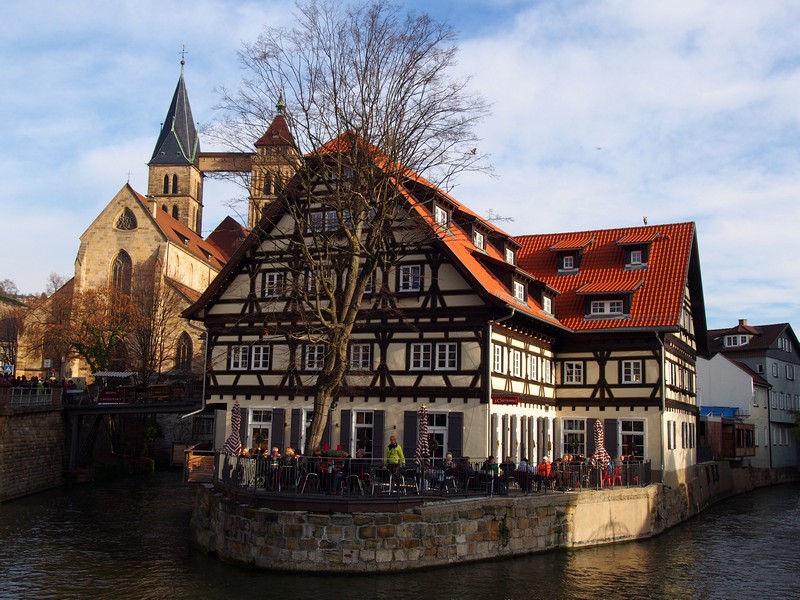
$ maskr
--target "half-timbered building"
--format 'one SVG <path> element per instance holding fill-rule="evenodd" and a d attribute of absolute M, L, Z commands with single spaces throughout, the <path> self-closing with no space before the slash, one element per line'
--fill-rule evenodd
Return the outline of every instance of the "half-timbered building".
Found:
<path fill-rule="evenodd" d="M 597 419 L 603 423 L 605 449 L 611 454 L 624 455 L 652 461 L 654 475 L 672 484 L 681 482 L 686 468 L 695 463 L 697 431 L 696 360 L 698 353 L 706 354 L 706 323 L 695 226 L 692 222 L 605 230 L 517 237 L 519 265 L 558 293 L 554 300 L 554 313 L 568 331 L 559 335 L 554 347 L 557 390 L 556 405 L 558 415 L 556 444 L 559 452 L 587 454 L 594 452 L 593 427 Z"/>
<path fill-rule="evenodd" d="M 538 457 L 552 453 L 556 413 L 552 347 L 557 335 L 566 331 L 551 312 L 541 308 L 542 293 L 550 293 L 548 286 L 517 266 L 518 242 L 422 178 L 411 175 L 397 187 L 406 205 L 395 226 L 424 229 L 425 237 L 387 269 L 379 269 L 365 295 L 348 350 L 348 370 L 329 415 L 322 443 L 354 453 L 360 447 L 370 456 L 381 456 L 390 435 L 397 435 L 410 454 L 416 442 L 418 408 L 427 404 L 433 454 L 482 457 L 488 454 Z M 311 332 L 314 324 L 299 325 L 292 294 L 314 288 L 295 267 L 285 237 L 302 230 L 310 237 L 323 229 L 335 236 L 339 220 L 327 217 L 325 207 L 314 196 L 331 181 L 324 173 L 310 184 L 315 193 L 302 190 L 287 193 L 266 207 L 263 218 L 203 296 L 184 316 L 203 321 L 210 339 L 208 404 L 226 410 L 237 400 L 241 407 L 243 444 L 304 448 L 313 412 L 315 383 L 327 352 Z M 304 223 L 296 227 L 297 212 L 288 209 L 291 202 L 305 202 Z M 218 428 L 218 447 L 229 431 L 227 426 Z"/>

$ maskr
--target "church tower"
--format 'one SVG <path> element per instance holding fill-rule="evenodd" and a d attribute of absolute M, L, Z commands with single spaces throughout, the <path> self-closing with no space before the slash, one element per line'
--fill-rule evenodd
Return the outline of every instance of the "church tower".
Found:
<path fill-rule="evenodd" d="M 149 164 L 148 195 L 148 207 L 154 215 L 156 210 L 164 210 L 192 230 L 201 235 L 203 176 L 199 168 L 200 145 L 197 130 L 193 119 L 183 74 L 184 60 L 181 60 L 181 74 Z"/>
<path fill-rule="evenodd" d="M 256 152 L 252 159 L 250 198 L 248 212 L 248 229 L 252 230 L 258 223 L 265 206 L 275 200 L 282 190 L 284 185 L 294 174 L 300 165 L 301 155 L 288 128 L 285 116 L 285 104 L 281 97 L 276 106 L 277 112 L 272 122 L 262 137 L 255 142 Z"/>

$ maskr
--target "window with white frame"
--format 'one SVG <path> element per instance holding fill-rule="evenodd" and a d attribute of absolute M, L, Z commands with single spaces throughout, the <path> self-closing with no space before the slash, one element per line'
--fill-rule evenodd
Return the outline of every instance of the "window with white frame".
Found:
<path fill-rule="evenodd" d="M 551 359 L 547 358 L 542 358 L 541 363 L 541 379 L 543 383 L 552 384 L 553 382 L 553 374 L 552 363 Z"/>
<path fill-rule="evenodd" d="M 454 342 L 444 342 L 436 344 L 436 362 L 435 366 L 436 370 L 456 370 L 458 366 L 458 344 Z"/>
<path fill-rule="evenodd" d="M 352 371 L 368 371 L 372 369 L 372 359 L 371 355 L 372 345 L 368 343 L 351 343 L 349 350 L 349 369 Z"/>
<path fill-rule="evenodd" d="M 537 381 L 538 371 L 538 363 L 539 357 L 536 355 L 529 355 L 528 375 L 528 379 L 532 381 Z"/>
<path fill-rule="evenodd" d="M 736 334 L 732 335 L 726 335 L 724 338 L 724 347 L 735 347 L 745 345 L 749 343 L 750 336 L 742 334 Z"/>
<path fill-rule="evenodd" d="M 791 380 L 795 379 L 794 378 L 794 366 L 790 364 L 786 364 L 788 365 L 785 365 L 785 373 L 786 379 Z"/>
<path fill-rule="evenodd" d="M 777 408 L 777 392 L 773 391 L 770 391 L 770 407 L 774 409 Z"/>
<path fill-rule="evenodd" d="M 504 358 L 505 348 L 497 344 L 493 345 L 493 371 L 497 373 L 504 373 Z"/>
<path fill-rule="evenodd" d="M 480 232 L 474 229 L 473 234 L 473 243 L 475 247 L 484 250 L 485 248 L 485 236 Z"/>
<path fill-rule="evenodd" d="M 562 270 L 575 270 L 575 257 L 571 254 L 567 254 L 562 257 Z"/>
<path fill-rule="evenodd" d="M 353 439 L 355 443 L 355 453 L 361 448 L 364 452 L 365 458 L 372 458 L 373 449 L 374 431 L 373 427 L 374 419 L 374 415 L 373 411 L 359 410 L 353 410 Z"/>
<path fill-rule="evenodd" d="M 576 361 L 565 361 L 563 364 L 563 384 L 583 384 L 583 363 Z"/>
<path fill-rule="evenodd" d="M 249 447 L 259 447 L 262 449 L 268 449 L 271 444 L 271 439 L 272 411 L 264 409 L 251 409 L 249 412 L 249 417 L 247 421 L 247 438 L 242 444 Z"/>
<path fill-rule="evenodd" d="M 542 306 L 543 310 L 549 314 L 552 314 L 552 298 L 546 295 L 543 295 L 542 300 Z"/>
<path fill-rule="evenodd" d="M 620 421 L 621 450 L 622 454 L 627 456 L 633 455 L 640 460 L 644 459 L 646 445 L 645 444 L 645 421 L 637 419 L 624 419 Z"/>
<path fill-rule="evenodd" d="M 509 359 L 510 375 L 514 377 L 522 377 L 522 354 L 519 350 L 511 349 Z"/>
<path fill-rule="evenodd" d="M 410 346 L 410 355 L 409 368 L 412 370 L 430 370 L 432 367 L 432 343 L 412 343 Z"/>
<path fill-rule="evenodd" d="M 252 348 L 251 366 L 253 370 L 266 370 L 270 368 L 270 346 L 266 345 L 254 345 Z"/>
<path fill-rule="evenodd" d="M 610 299 L 606 300 L 592 300 L 590 304 L 590 315 L 618 315 L 623 314 L 623 309 L 624 305 L 622 299 Z"/>
<path fill-rule="evenodd" d="M 446 228 L 448 225 L 448 212 L 442 207 L 434 204 L 434 221 L 442 227 Z"/>
<path fill-rule="evenodd" d="M 429 412 L 429 424 L 428 428 L 429 434 L 429 450 L 431 458 L 435 461 L 443 459 L 448 451 L 448 417 L 447 413 L 433 412 Z"/>
<path fill-rule="evenodd" d="M 322 344 L 307 344 L 304 349 L 304 369 L 308 371 L 316 371 L 320 370 L 324 367 L 325 353 L 325 346 Z"/>
<path fill-rule="evenodd" d="M 525 289 L 525 285 L 518 281 L 513 281 L 513 295 L 515 299 L 521 302 L 525 302 L 526 298 Z"/>
<path fill-rule="evenodd" d="M 399 267 L 399 274 L 398 291 L 403 292 L 413 292 L 421 290 L 422 274 L 422 265 L 403 265 Z"/>
<path fill-rule="evenodd" d="M 681 446 L 684 450 L 687 446 L 688 428 L 686 422 L 681 422 Z"/>
<path fill-rule="evenodd" d="M 778 365 L 777 363 L 772 363 L 771 369 L 772 375 L 773 377 L 777 377 L 779 376 L 779 372 Z"/>
<path fill-rule="evenodd" d="M 284 288 L 284 272 L 269 272 L 264 274 L 263 297 L 277 297 L 283 294 Z"/>
<path fill-rule="evenodd" d="M 562 431 L 563 453 L 579 454 L 586 455 L 586 444 L 585 419 L 562 419 Z"/>
<path fill-rule="evenodd" d="M 238 345 L 230 347 L 230 370 L 247 370 L 249 363 L 249 346 L 243 345 Z"/>
<path fill-rule="evenodd" d="M 622 383 L 642 383 L 642 360 L 622 360 Z"/>
<path fill-rule="evenodd" d="M 630 255 L 630 264 L 636 266 L 641 265 L 643 261 L 643 255 L 641 250 L 631 250 Z"/>
<path fill-rule="evenodd" d="M 505 261 L 510 264 L 514 265 L 515 263 L 515 254 L 514 250 L 508 247 L 506 247 L 504 253 Z"/>

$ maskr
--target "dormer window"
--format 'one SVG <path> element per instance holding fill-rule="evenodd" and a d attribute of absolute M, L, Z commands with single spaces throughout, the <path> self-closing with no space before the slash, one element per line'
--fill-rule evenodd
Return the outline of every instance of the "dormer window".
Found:
<path fill-rule="evenodd" d="M 642 258 L 642 250 L 632 250 L 630 254 L 630 265 L 635 266 L 641 265 L 643 261 Z"/>
<path fill-rule="evenodd" d="M 525 285 L 518 281 L 513 281 L 513 295 L 515 299 L 521 302 L 526 302 L 526 294 Z"/>
<path fill-rule="evenodd" d="M 647 267 L 647 247 L 637 246 L 629 246 L 625 248 L 625 268 L 630 270 L 643 269 Z"/>
<path fill-rule="evenodd" d="M 508 264 L 514 265 L 515 263 L 515 254 L 514 250 L 508 247 L 506 247 L 504 252 L 505 260 Z"/>
<path fill-rule="evenodd" d="M 434 221 L 440 226 L 444 228 L 448 227 L 449 216 L 447 211 L 443 208 L 437 205 L 434 205 Z"/>
<path fill-rule="evenodd" d="M 750 336 L 746 335 L 734 334 L 736 335 L 726 335 L 724 339 L 724 347 L 736 347 L 746 345 L 749 343 Z"/>
<path fill-rule="evenodd" d="M 485 250 L 485 236 L 480 232 L 474 229 L 473 234 L 473 243 L 476 248 L 483 250 Z"/>
<path fill-rule="evenodd" d="M 563 255 L 562 262 L 562 269 L 566 271 L 575 269 L 575 256 L 571 254 Z"/>
<path fill-rule="evenodd" d="M 542 307 L 545 312 L 549 314 L 553 314 L 552 307 L 552 297 L 545 295 L 543 295 L 542 300 Z"/>
<path fill-rule="evenodd" d="M 590 303 L 590 315 L 603 317 L 608 316 L 618 316 L 624 314 L 624 303 L 622 299 L 614 299 L 592 300 Z"/>

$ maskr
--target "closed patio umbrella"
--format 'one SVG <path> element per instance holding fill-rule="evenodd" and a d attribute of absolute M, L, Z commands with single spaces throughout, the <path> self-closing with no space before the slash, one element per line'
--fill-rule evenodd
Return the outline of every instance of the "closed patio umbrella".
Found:
<path fill-rule="evenodd" d="M 604 446 L 604 436 L 603 425 L 601 421 L 597 420 L 594 424 L 595 447 L 595 451 L 592 457 L 592 461 L 603 470 L 607 468 L 611 461 L 610 457 Z"/>
<path fill-rule="evenodd" d="M 240 435 L 241 415 L 241 410 L 237 399 L 234 404 L 231 410 L 231 432 L 224 445 L 224 451 L 230 454 L 237 455 L 241 452 L 241 439 Z"/>
<path fill-rule="evenodd" d="M 418 437 L 415 455 L 415 460 L 419 467 L 428 468 L 430 463 L 430 457 L 428 441 L 428 412 L 426 407 L 423 403 L 418 410 Z"/>

